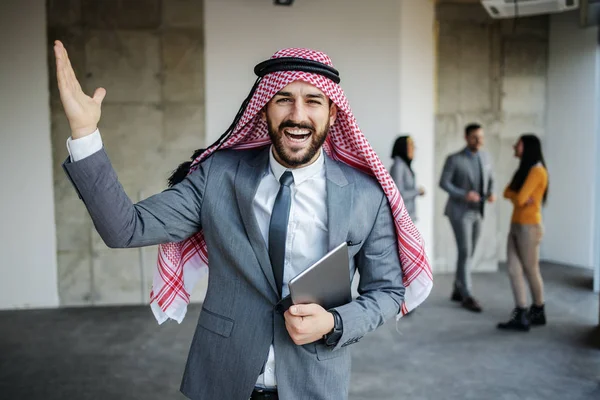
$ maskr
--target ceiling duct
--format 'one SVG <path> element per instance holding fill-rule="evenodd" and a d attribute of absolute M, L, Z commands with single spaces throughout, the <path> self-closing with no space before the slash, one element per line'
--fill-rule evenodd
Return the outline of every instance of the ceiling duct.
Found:
<path fill-rule="evenodd" d="M 540 15 L 563 12 L 578 9 L 580 0 L 481 0 L 481 3 L 488 13 L 493 18 L 515 18 L 527 16 Z"/>

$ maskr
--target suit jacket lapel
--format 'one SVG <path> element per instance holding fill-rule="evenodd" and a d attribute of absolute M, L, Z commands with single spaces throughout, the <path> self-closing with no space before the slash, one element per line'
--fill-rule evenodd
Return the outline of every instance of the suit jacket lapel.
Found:
<path fill-rule="evenodd" d="M 267 248 L 259 228 L 253 208 L 253 201 L 260 183 L 268 164 L 269 147 L 259 153 L 256 157 L 248 161 L 242 159 L 239 163 L 235 179 L 235 192 L 238 205 L 248 238 L 254 251 L 265 276 L 274 292 L 278 294 L 277 288 Z"/>
<path fill-rule="evenodd" d="M 331 250 L 347 240 L 350 218 L 348 214 L 352 208 L 353 193 L 354 185 L 348 182 L 347 178 L 338 164 L 327 156 L 325 154 L 325 163 L 327 182 L 326 180 L 327 197 L 328 227 L 328 249 Z"/>

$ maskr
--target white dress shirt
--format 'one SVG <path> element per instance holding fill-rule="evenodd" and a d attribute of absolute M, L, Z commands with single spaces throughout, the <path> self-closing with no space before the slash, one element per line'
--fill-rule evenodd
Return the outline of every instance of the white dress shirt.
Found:
<path fill-rule="evenodd" d="M 284 274 L 282 294 L 285 298 L 289 293 L 287 282 L 318 260 L 327 253 L 328 245 L 328 220 L 326 202 L 326 179 L 324 163 L 324 156 L 321 149 L 318 159 L 310 165 L 300 168 L 290 170 L 294 178 L 294 182 L 291 186 L 291 204 L 287 232 L 284 265 Z M 287 169 L 276 161 L 271 148 L 269 152 L 269 164 L 266 168 L 253 201 L 253 208 L 264 242 L 268 248 L 268 236 L 271 213 L 280 185 L 279 180 Z M 102 148 L 102 142 L 99 131 L 97 130 L 90 135 L 76 140 L 68 139 L 67 146 L 72 162 L 78 161 L 94 153 Z M 273 345 L 271 345 L 263 373 L 258 378 L 256 385 L 263 388 L 276 388 L 275 365 L 275 351 Z"/>
<path fill-rule="evenodd" d="M 102 149 L 103 144 L 98 128 L 92 134 L 73 140 L 70 136 L 67 140 L 67 147 L 72 163 L 83 159 Z"/>
<path fill-rule="evenodd" d="M 326 180 L 324 164 L 324 158 L 322 151 L 317 160 L 308 166 L 291 170 L 295 182 L 291 186 L 291 202 L 286 241 L 282 295 L 284 297 L 289 294 L 287 282 L 318 260 L 327 253 L 328 242 L 327 233 Z M 287 169 L 276 161 L 272 149 L 269 153 L 269 167 L 265 172 L 253 201 L 253 208 L 263 238 L 268 248 L 268 237 L 271 213 L 280 185 L 279 180 Z M 274 347 L 271 345 L 263 374 L 259 376 L 257 383 L 258 387 L 272 388 L 276 387 L 275 370 L 275 358 Z"/>

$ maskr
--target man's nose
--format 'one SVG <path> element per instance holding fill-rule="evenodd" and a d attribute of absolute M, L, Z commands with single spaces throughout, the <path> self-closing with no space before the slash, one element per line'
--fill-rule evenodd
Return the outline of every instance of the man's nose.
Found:
<path fill-rule="evenodd" d="M 307 114 L 305 106 L 302 102 L 295 102 L 292 108 L 290 115 L 290 120 L 296 123 L 300 123 L 304 121 L 306 121 Z"/>

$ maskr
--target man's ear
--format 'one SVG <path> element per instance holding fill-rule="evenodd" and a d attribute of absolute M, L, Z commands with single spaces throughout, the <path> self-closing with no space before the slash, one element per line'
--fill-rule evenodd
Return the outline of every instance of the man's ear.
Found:
<path fill-rule="evenodd" d="M 329 119 L 330 117 L 329 124 L 331 126 L 333 126 L 336 120 L 337 116 L 338 109 L 334 102 L 332 102 L 331 101 L 329 115 L 330 113 Z"/>
<path fill-rule="evenodd" d="M 260 116 L 262 120 L 262 121 L 266 122 L 266 106 L 267 108 L 266 104 L 261 110 L 260 112 Z"/>

